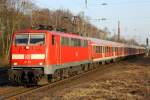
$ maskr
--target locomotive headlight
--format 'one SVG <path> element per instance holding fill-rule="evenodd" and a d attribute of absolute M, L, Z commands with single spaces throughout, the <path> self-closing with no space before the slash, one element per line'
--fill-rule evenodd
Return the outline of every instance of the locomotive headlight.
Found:
<path fill-rule="evenodd" d="M 39 65 L 43 65 L 42 61 L 41 63 L 40 61 Z"/>
<path fill-rule="evenodd" d="M 13 65 L 18 65 L 18 63 L 16 62 L 14 62 Z"/>
<path fill-rule="evenodd" d="M 28 46 L 26 46 L 25 49 L 27 50 L 31 47 Z"/>

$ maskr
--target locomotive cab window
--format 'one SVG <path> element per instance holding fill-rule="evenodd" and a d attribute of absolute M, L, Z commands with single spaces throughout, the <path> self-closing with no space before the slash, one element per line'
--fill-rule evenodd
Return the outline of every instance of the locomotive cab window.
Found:
<path fill-rule="evenodd" d="M 30 35 L 30 44 L 33 45 L 41 45 L 45 44 L 45 35 L 43 34 L 32 34 L 34 35 Z"/>
<path fill-rule="evenodd" d="M 15 44 L 18 45 L 41 45 L 45 44 L 45 35 L 43 34 L 19 34 L 15 35 Z"/>
<path fill-rule="evenodd" d="M 15 44 L 18 45 L 27 45 L 29 40 L 29 35 L 27 34 L 19 34 L 15 35 Z"/>
<path fill-rule="evenodd" d="M 82 40 L 81 43 L 82 43 L 82 47 L 87 47 L 88 45 L 88 41 L 86 40 Z"/>

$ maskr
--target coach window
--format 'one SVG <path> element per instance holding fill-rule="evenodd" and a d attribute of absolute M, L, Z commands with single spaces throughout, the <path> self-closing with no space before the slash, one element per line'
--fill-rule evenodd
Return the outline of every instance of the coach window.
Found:
<path fill-rule="evenodd" d="M 102 53 L 102 46 L 100 46 L 100 53 Z"/>
<path fill-rule="evenodd" d="M 107 48 L 105 47 L 104 46 L 105 54 L 107 52 Z"/>
<path fill-rule="evenodd" d="M 103 49 L 104 53 L 106 53 L 106 49 L 104 45 Z"/>
<path fill-rule="evenodd" d="M 98 53 L 98 46 L 96 46 L 96 53 Z"/>
<path fill-rule="evenodd" d="M 115 48 L 115 52 L 118 52 L 118 48 L 116 46 Z"/>
<path fill-rule="evenodd" d="M 103 47 L 101 45 L 101 53 L 103 53 Z"/>
<path fill-rule="evenodd" d="M 84 47 L 87 47 L 88 45 L 88 41 L 86 40 L 84 40 Z"/>
<path fill-rule="evenodd" d="M 102 46 L 102 53 L 104 53 L 104 46 Z"/>
<path fill-rule="evenodd" d="M 113 52 L 115 52 L 115 48 L 117 47 L 113 47 Z"/>
<path fill-rule="evenodd" d="M 52 35 L 52 45 L 56 44 L 55 43 L 55 37 L 56 36 Z"/>
<path fill-rule="evenodd" d="M 107 53 L 107 47 L 105 47 L 105 53 Z"/>
<path fill-rule="evenodd" d="M 100 46 L 98 46 L 98 53 L 100 53 Z"/>
<path fill-rule="evenodd" d="M 109 47 L 107 47 L 107 52 L 109 52 Z"/>
<path fill-rule="evenodd" d="M 103 46 L 103 53 L 107 52 L 106 51 L 105 46 Z"/>

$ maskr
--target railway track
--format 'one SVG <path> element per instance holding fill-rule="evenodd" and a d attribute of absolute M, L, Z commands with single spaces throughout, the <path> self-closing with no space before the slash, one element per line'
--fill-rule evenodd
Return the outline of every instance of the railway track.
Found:
<path fill-rule="evenodd" d="M 28 91 L 30 91 L 34 89 L 35 89 L 35 87 L 33 88 L 26 88 L 22 87 L 19 87 L 15 88 L 6 90 L 8 91 L 8 92 L 1 95 L 0 96 L 0 100 L 4 100 L 17 95 L 24 93 Z M 8 88 L 9 88 L 9 87 L 8 86 Z"/>
<path fill-rule="evenodd" d="M 103 67 L 108 68 L 106 67 L 110 68 L 107 66 L 111 66 L 111 64 L 109 65 L 103 65 L 99 67 L 96 67 L 96 68 L 80 74 L 67 78 L 64 79 L 59 81 L 48 84 L 40 87 L 28 89 L 28 88 L 23 90 L 19 90 L 19 92 L 8 94 L 6 94 L 2 97 L 0 99 L 12 100 L 19 99 L 26 97 L 28 97 L 28 96 L 33 94 L 37 92 L 39 92 L 50 89 L 54 87 L 56 87 L 63 84 L 70 82 L 73 80 L 77 79 L 83 76 L 87 75 L 91 73 L 93 73 L 99 69 L 100 68 L 102 67 L 105 68 Z"/>

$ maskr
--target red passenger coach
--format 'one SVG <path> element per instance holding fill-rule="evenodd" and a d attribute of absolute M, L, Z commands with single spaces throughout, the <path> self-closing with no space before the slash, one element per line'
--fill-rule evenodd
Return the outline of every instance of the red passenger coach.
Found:
<path fill-rule="evenodd" d="M 145 53 L 145 48 L 137 46 L 122 44 L 124 43 L 120 43 L 109 41 L 99 39 L 91 38 L 87 38 L 90 40 L 89 45 L 91 49 L 91 53 L 92 63 L 100 62 L 105 63 L 116 61 L 118 59 L 124 58 L 130 56 L 141 55 Z M 142 51 L 140 52 L 138 54 L 138 51 Z"/>

